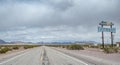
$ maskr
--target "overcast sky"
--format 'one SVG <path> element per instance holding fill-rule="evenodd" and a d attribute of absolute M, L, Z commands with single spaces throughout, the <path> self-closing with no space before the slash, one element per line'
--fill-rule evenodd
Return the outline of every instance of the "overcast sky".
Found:
<path fill-rule="evenodd" d="M 68 40 L 75 41 L 82 41 L 80 40 L 94 41 L 101 42 L 101 33 L 99 33 L 97 32 L 97 28 L 102 20 L 105 21 L 109 21 L 114 23 L 115 25 L 113 26 L 117 28 L 117 32 L 114 34 L 115 40 L 116 41 L 120 41 L 120 0 L 0 0 L 0 39 L 2 39 L 6 41 L 28 41 L 35 42 L 44 41 L 48 42 L 55 41 L 70 41 Z M 109 42 L 110 40 L 110 33 L 105 33 L 106 42 Z"/>

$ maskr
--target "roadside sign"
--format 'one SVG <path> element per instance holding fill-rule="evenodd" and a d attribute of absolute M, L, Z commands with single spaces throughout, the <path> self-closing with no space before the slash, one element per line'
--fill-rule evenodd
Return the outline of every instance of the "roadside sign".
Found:
<path fill-rule="evenodd" d="M 116 28 L 108 28 L 98 27 L 98 32 L 111 32 L 116 33 Z"/>
<path fill-rule="evenodd" d="M 111 27 L 114 25 L 112 22 L 102 21 L 98 24 L 102 26 L 100 27 L 98 27 L 98 32 L 102 32 L 102 45 L 104 49 L 104 32 L 110 32 L 111 34 L 111 42 L 112 48 L 114 46 L 113 43 L 113 33 L 116 33 L 116 28 Z M 104 26 L 107 27 L 105 26 L 110 26 L 110 28 L 104 28 Z"/>
<path fill-rule="evenodd" d="M 111 22 L 101 21 L 103 22 L 99 23 L 99 25 L 108 26 L 115 25 Z"/>

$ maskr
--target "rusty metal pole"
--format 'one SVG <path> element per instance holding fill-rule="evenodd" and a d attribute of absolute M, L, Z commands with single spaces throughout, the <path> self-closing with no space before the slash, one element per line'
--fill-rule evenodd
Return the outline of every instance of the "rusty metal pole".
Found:
<path fill-rule="evenodd" d="M 113 43 L 113 32 L 111 32 L 111 46 L 113 47 L 114 46 Z M 111 28 L 112 30 L 112 25 L 110 26 Z"/>
<path fill-rule="evenodd" d="M 104 48 L 104 32 L 102 30 L 102 48 Z M 103 25 L 100 26 L 103 28 Z"/>

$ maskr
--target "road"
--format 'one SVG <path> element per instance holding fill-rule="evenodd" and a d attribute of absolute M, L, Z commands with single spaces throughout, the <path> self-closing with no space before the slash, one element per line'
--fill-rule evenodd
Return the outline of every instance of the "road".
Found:
<path fill-rule="evenodd" d="M 60 51 L 53 48 L 48 47 L 44 46 L 36 48 L 35 48 L 28 50 L 28 51 L 18 55 L 16 55 L 5 60 L 0 62 L 0 65 L 108 65 L 110 64 L 105 64 L 100 61 L 98 62 L 96 58 L 96 60 L 92 60 L 87 57 L 82 56 L 82 58 L 76 55 L 77 56 L 69 55 L 71 54 L 67 54 L 64 52 Z"/>
<path fill-rule="evenodd" d="M 35 48 L 28 51 L 19 55 L 17 55 L 11 58 L 9 58 L 1 62 L 0 65 L 88 65 L 82 61 L 70 56 L 55 50 L 48 47 L 38 47 L 40 48 Z"/>

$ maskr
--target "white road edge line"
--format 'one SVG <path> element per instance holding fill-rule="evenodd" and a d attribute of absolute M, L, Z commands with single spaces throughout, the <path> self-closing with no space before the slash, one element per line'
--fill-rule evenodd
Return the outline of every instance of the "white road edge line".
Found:
<path fill-rule="evenodd" d="M 76 58 L 63 53 L 56 50 L 54 51 L 56 51 L 63 55 L 75 60 L 86 65 L 90 65 Z M 54 49 L 53 48 L 53 50 L 54 50 Z"/>
<path fill-rule="evenodd" d="M 8 62 L 15 59 L 16 58 L 17 58 L 26 54 L 28 52 L 21 54 L 9 59 L 0 63 L 0 65 Z"/>

